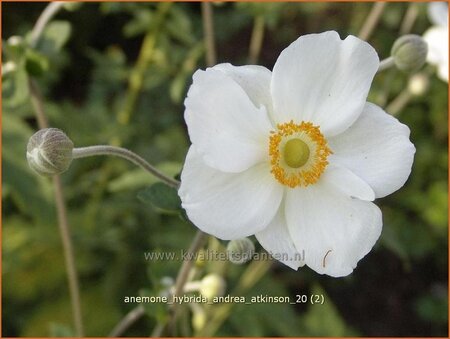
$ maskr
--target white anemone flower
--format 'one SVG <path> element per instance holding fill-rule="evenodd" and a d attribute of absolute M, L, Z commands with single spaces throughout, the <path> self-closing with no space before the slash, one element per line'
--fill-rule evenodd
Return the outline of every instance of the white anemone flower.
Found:
<path fill-rule="evenodd" d="M 427 61 L 431 64 L 437 66 L 437 71 L 438 77 L 444 81 L 448 82 L 449 76 L 449 46 L 448 42 L 449 38 L 448 23 L 448 4 L 443 2 L 431 2 L 428 7 L 429 16 L 430 20 L 434 25 L 424 33 L 424 39 L 428 44 L 428 48 Z"/>
<path fill-rule="evenodd" d="M 306 265 L 318 273 L 338 277 L 350 274 L 359 260 L 369 252 L 379 237 L 382 229 L 381 210 L 371 201 L 392 193 L 402 187 L 410 174 L 415 148 L 409 140 L 410 129 L 366 99 L 372 80 L 379 66 L 379 59 L 374 49 L 367 43 L 353 36 L 341 40 L 335 31 L 302 36 L 281 53 L 272 72 L 263 67 L 253 65 L 236 67 L 229 64 L 220 64 L 206 70 L 195 72 L 185 103 L 185 118 L 192 144 L 188 152 L 182 173 L 179 194 L 189 219 L 203 231 L 225 240 L 236 239 L 254 235 L 263 247 L 277 259 L 293 269 Z"/>

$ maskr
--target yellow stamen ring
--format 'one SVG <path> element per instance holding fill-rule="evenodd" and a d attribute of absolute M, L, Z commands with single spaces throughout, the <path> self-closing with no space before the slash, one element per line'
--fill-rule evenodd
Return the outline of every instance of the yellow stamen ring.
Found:
<path fill-rule="evenodd" d="M 328 146 L 326 140 L 320 131 L 319 127 L 309 122 L 303 122 L 296 124 L 291 120 L 290 122 L 277 125 L 277 131 L 271 131 L 269 146 L 269 153 L 271 164 L 271 172 L 278 181 L 282 184 L 292 188 L 299 186 L 305 187 L 309 185 L 317 182 L 328 164 L 327 158 L 332 152 Z"/>

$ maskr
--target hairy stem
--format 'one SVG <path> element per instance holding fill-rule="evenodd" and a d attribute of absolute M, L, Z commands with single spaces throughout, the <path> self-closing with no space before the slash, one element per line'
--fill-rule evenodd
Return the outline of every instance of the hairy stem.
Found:
<path fill-rule="evenodd" d="M 95 145 L 97 146 L 82 147 L 73 149 L 73 159 L 101 155 L 108 155 L 120 157 L 129 161 L 141 167 L 145 170 L 161 180 L 168 185 L 175 188 L 179 188 L 179 181 L 178 181 L 167 176 L 158 170 L 150 164 L 144 159 L 135 153 L 127 149 L 119 147 L 107 145 Z"/>
<path fill-rule="evenodd" d="M 380 62 L 379 69 L 378 68 L 377 73 L 381 72 L 395 65 L 394 58 L 391 56 L 385 59 Z"/>

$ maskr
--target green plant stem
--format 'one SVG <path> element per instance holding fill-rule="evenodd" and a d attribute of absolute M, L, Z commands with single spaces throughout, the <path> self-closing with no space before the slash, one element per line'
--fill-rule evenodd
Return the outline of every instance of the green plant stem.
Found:
<path fill-rule="evenodd" d="M 377 73 L 381 72 L 389 68 L 390 68 L 395 65 L 394 58 L 391 56 L 385 59 L 380 62 L 379 68 L 377 71 Z"/>
<path fill-rule="evenodd" d="M 71 295 L 72 305 L 74 317 L 75 329 L 77 336 L 82 337 L 84 336 L 81 307 L 79 287 L 74 257 L 74 253 L 70 236 L 69 225 L 67 218 L 67 214 L 63 190 L 60 175 L 53 176 L 53 181 L 55 192 L 55 196 L 58 218 L 58 226 L 59 224 L 61 238 L 65 254 L 64 256 L 67 269 L 67 273 L 70 295 Z"/>
<path fill-rule="evenodd" d="M 61 180 L 59 175 L 55 175 L 53 178 L 53 182 L 58 220 L 58 225 L 63 248 L 66 271 L 71 301 L 74 325 L 77 336 L 82 337 L 84 332 L 83 327 L 81 306 L 80 297 L 78 278 L 75 265 L 74 253 L 70 237 L 70 228 L 68 222 L 63 190 Z M 48 122 L 44 111 L 42 98 L 36 84 L 33 79 L 29 78 L 30 97 L 40 129 L 48 127 Z"/>
<path fill-rule="evenodd" d="M 125 102 L 123 109 L 118 112 L 117 118 L 119 123 L 124 125 L 128 124 L 140 93 L 142 89 L 146 70 L 154 54 L 155 47 L 160 28 L 166 15 L 168 12 L 172 4 L 171 2 L 163 2 L 158 5 L 155 21 L 152 27 L 145 36 L 140 50 L 138 58 L 130 74 Z"/>
<path fill-rule="evenodd" d="M 173 298 L 180 295 L 187 281 L 192 268 L 195 262 L 195 255 L 200 249 L 204 244 L 207 238 L 207 234 L 199 230 L 198 230 L 188 250 L 187 255 L 187 259 L 184 260 L 182 265 L 178 273 L 175 284 L 175 289 L 173 294 Z M 176 320 L 179 314 L 179 310 L 178 303 L 173 303 L 171 313 L 171 317 L 169 325 L 173 335 L 174 333 Z"/>
<path fill-rule="evenodd" d="M 175 188 L 179 188 L 179 181 L 178 181 L 167 176 L 158 170 L 150 164 L 144 159 L 135 153 L 127 149 L 119 147 L 107 145 L 97 145 L 95 146 L 84 147 L 78 148 L 74 148 L 72 153 L 74 159 L 87 157 L 101 155 L 105 155 L 116 156 L 127 160 L 141 167 L 145 170 L 161 180 L 168 185 Z"/>
<path fill-rule="evenodd" d="M 404 35 L 409 33 L 411 30 L 417 18 L 419 12 L 417 3 L 411 2 L 408 6 L 408 8 L 405 14 L 401 24 L 399 32 L 400 32 L 400 35 Z"/>
<path fill-rule="evenodd" d="M 361 39 L 367 41 L 370 37 L 375 28 L 378 23 L 382 13 L 386 5 L 386 2 L 375 2 L 367 18 L 364 23 L 364 24 L 359 33 L 358 36 Z"/>
<path fill-rule="evenodd" d="M 30 46 L 34 48 L 37 44 L 45 28 L 48 23 L 59 11 L 63 6 L 66 2 L 50 2 L 47 6 L 43 11 L 36 22 L 32 30 L 30 38 Z"/>
<path fill-rule="evenodd" d="M 391 103 L 388 104 L 386 108 L 386 112 L 387 112 L 394 116 L 398 115 L 401 110 L 405 107 L 412 97 L 412 95 L 408 89 L 404 89 L 398 96 L 393 99 Z"/>
<path fill-rule="evenodd" d="M 207 1 L 202 1 L 201 5 L 202 13 L 202 18 L 204 34 L 205 45 L 206 51 L 206 60 L 207 66 L 212 66 L 216 63 L 217 57 L 216 59 L 215 40 L 213 18 L 213 11 L 211 3 Z"/>
<path fill-rule="evenodd" d="M 108 336 L 109 337 L 119 337 L 131 326 L 144 315 L 145 315 L 145 309 L 143 305 L 139 305 L 133 309 L 123 318 L 120 321 L 113 329 Z"/>
<path fill-rule="evenodd" d="M 263 15 L 259 15 L 255 17 L 253 27 L 250 43 L 249 52 L 249 64 L 256 64 L 259 58 L 261 50 L 264 37 L 264 32 L 265 20 Z"/>
<path fill-rule="evenodd" d="M 76 269 L 73 249 L 70 234 L 70 227 L 68 221 L 63 189 L 60 176 L 56 174 L 53 178 L 53 183 L 58 220 L 59 233 L 61 238 L 64 256 L 73 316 L 74 327 L 77 337 L 83 337 L 84 335 L 78 278 Z M 30 44 L 33 48 L 36 46 L 48 22 L 54 17 L 64 4 L 64 2 L 53 2 L 46 7 L 39 17 L 31 33 Z M 40 129 L 48 127 L 48 122 L 43 105 L 43 100 L 36 82 L 29 76 L 28 83 L 30 91 L 30 98 L 37 120 L 38 125 Z"/>
<path fill-rule="evenodd" d="M 249 265 L 240 279 L 236 287 L 230 295 L 238 296 L 243 295 L 249 291 L 269 270 L 273 262 L 271 261 L 260 260 L 262 261 L 254 261 Z M 234 305 L 233 303 L 225 303 L 217 307 L 206 325 L 196 336 L 201 337 L 212 337 L 230 315 Z"/>

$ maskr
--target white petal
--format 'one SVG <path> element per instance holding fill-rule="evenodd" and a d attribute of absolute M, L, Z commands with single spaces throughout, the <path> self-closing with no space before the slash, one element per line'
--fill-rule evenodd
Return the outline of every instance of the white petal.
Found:
<path fill-rule="evenodd" d="M 443 27 L 439 26 L 434 26 L 427 30 L 423 36 L 428 45 L 428 49 L 427 60 L 430 64 L 437 66 L 438 70 L 438 74 L 441 79 L 448 82 L 448 67 L 449 59 L 448 30 L 448 26 Z"/>
<path fill-rule="evenodd" d="M 448 26 L 448 3 L 444 2 L 430 2 L 428 5 L 428 15 L 431 22 L 436 25 L 443 26 Z"/>
<path fill-rule="evenodd" d="M 275 217 L 265 229 L 255 234 L 255 236 L 262 247 L 276 259 L 291 268 L 296 270 L 305 264 L 303 260 L 303 255 L 297 251 L 293 243 L 293 241 L 288 231 L 285 217 L 284 206 L 282 205 L 279 209 Z"/>
<path fill-rule="evenodd" d="M 345 40 L 341 40 L 336 32 L 331 31 L 319 34 L 313 34 L 302 36 L 294 42 L 281 53 L 274 67 L 271 88 L 274 107 L 275 122 L 282 123 L 292 120 L 295 122 L 310 121 L 320 126 L 322 133 L 326 136 L 336 135 L 348 128 L 358 117 L 362 110 L 373 78 L 379 66 L 379 59 L 375 50 L 367 43 L 353 36 L 348 36 Z"/>
<path fill-rule="evenodd" d="M 333 186 L 348 196 L 356 198 L 363 200 L 372 201 L 375 199 L 375 194 L 372 188 L 363 180 L 345 167 L 333 165 L 329 165 L 326 170 L 323 174 L 320 180 L 324 181 L 324 184 Z"/>
<path fill-rule="evenodd" d="M 272 103 L 270 89 L 270 84 L 272 75 L 271 71 L 264 67 L 255 65 L 235 66 L 228 63 L 223 63 L 215 66 L 211 69 L 222 71 L 234 80 L 246 93 L 256 107 L 265 106 L 268 113 L 272 112 Z"/>
<path fill-rule="evenodd" d="M 410 129 L 395 118 L 386 113 L 379 107 L 371 103 L 367 103 L 359 119 L 345 132 L 335 137 L 328 139 L 328 143 L 334 154 L 329 157 L 330 163 L 338 164 L 346 167 L 370 185 L 374 191 L 377 198 L 383 197 L 394 192 L 403 186 L 410 174 L 416 147 L 409 140 Z"/>
<path fill-rule="evenodd" d="M 194 146 L 190 146 L 181 176 L 181 184 L 179 192 L 183 207 L 186 211 L 189 218 L 198 228 L 221 239 L 227 240 L 247 237 L 265 228 L 274 217 L 279 207 L 283 193 L 283 186 L 277 183 L 274 179 L 267 164 L 260 164 L 240 173 L 227 173 L 216 170 L 204 164 L 203 160 L 196 150 Z"/>
<path fill-rule="evenodd" d="M 254 165 L 267 159 L 267 154 L 269 134 L 272 127 L 264 106 L 256 108 L 244 90 L 231 77 L 227 76 L 224 72 L 208 68 L 206 71 L 197 71 L 193 77 L 193 83 L 190 88 L 185 103 L 185 118 L 191 140 L 208 165 L 219 170 L 230 172 L 240 172 Z"/>
<path fill-rule="evenodd" d="M 304 251 L 306 265 L 320 274 L 325 274 L 336 277 L 345 276 L 351 273 L 358 263 L 372 248 L 380 235 L 382 227 L 381 211 L 374 203 L 351 198 L 332 187 L 328 187 L 321 182 L 313 185 L 288 191 L 286 198 L 286 216 L 288 228 L 298 252 Z"/>

